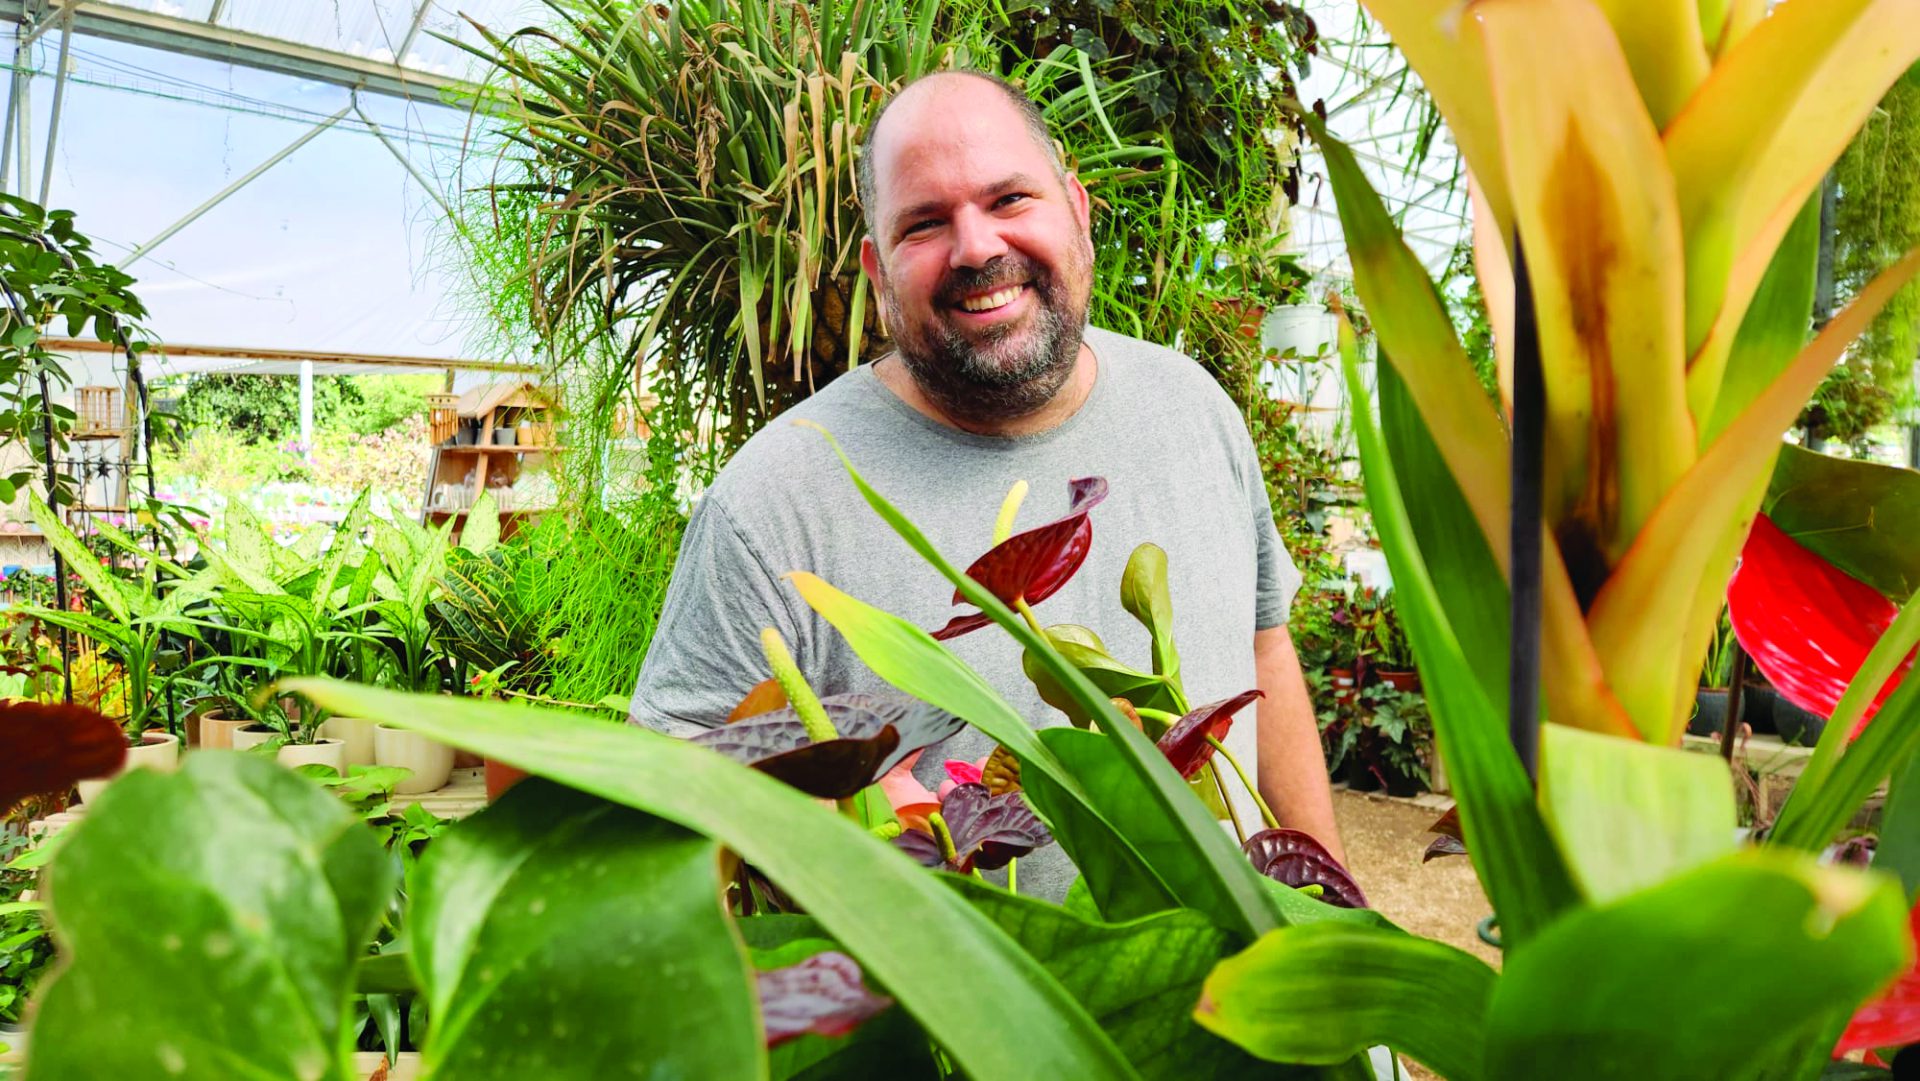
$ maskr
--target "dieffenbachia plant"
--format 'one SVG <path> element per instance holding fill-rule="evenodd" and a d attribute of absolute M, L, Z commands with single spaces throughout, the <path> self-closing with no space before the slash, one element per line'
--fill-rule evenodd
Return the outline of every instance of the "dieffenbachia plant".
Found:
<path fill-rule="evenodd" d="M 1593 3 L 1589 0 L 1373 0 L 1368 4 L 1424 81 L 1453 131 L 1474 185 L 1477 266 L 1499 346 L 1502 402 L 1483 394 L 1436 291 L 1344 146 L 1320 133 L 1358 288 L 1380 345 L 1378 419 L 1349 333 L 1343 346 L 1368 494 L 1425 683 L 1471 856 L 1497 912 L 1508 957 L 1497 978 L 1478 974 L 1412 940 L 1369 931 L 1282 929 L 1215 973 L 1202 1019 L 1258 1053 L 1292 1062 L 1386 1041 L 1452 1077 L 1813 1076 L 1851 1011 L 1911 961 L 1906 898 L 1891 876 L 1826 865 L 1791 845 L 1736 850 L 1731 779 L 1719 759 L 1675 749 L 1690 712 L 1696 675 L 1787 428 L 1848 344 L 1920 264 L 1909 254 L 1807 342 L 1821 176 L 1888 86 L 1920 56 L 1920 6 L 1904 0 Z M 1509 642 L 1510 456 L 1519 342 L 1545 389 L 1522 415 L 1542 418 L 1542 631 L 1538 644 Z M 1920 734 L 1920 693 L 1911 685 L 1889 697 L 1845 772 L 1853 781 L 1884 779 Z M 1508 658 L 1539 649 L 1544 712 L 1536 788 L 1508 740 Z M 1872 784 L 1832 787 L 1822 805 L 1851 815 Z"/>

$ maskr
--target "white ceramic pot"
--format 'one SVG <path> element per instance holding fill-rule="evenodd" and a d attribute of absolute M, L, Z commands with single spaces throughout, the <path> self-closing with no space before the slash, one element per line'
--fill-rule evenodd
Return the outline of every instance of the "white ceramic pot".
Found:
<path fill-rule="evenodd" d="M 231 736 L 231 749 L 243 751 L 268 741 L 279 735 L 278 731 L 270 726 L 262 724 L 251 724 L 234 731 Z"/>
<path fill-rule="evenodd" d="M 346 744 L 338 739 L 319 738 L 310 744 L 287 743 L 281 746 L 277 753 L 277 760 L 281 765 L 292 768 L 308 764 L 319 764 L 327 766 L 344 775 L 346 771 Z"/>
<path fill-rule="evenodd" d="M 134 768 L 146 768 L 168 771 L 177 767 L 180 747 L 179 738 L 170 734 L 150 732 L 143 735 L 141 743 L 129 747 L 123 767 L 114 777 Z M 82 780 L 77 785 L 81 801 L 88 804 L 92 803 L 113 778 Z"/>
<path fill-rule="evenodd" d="M 395 794 L 415 794 L 437 790 L 447 784 L 453 767 L 454 753 L 452 748 L 417 733 L 380 724 L 375 727 L 375 757 L 377 765 L 407 768 L 412 774 L 394 787 Z"/>
<path fill-rule="evenodd" d="M 216 710 L 209 710 L 198 719 L 199 735 L 199 749 L 232 749 L 234 733 L 252 722 L 243 717 L 231 718 Z"/>
<path fill-rule="evenodd" d="M 1260 339 L 1262 348 L 1280 353 L 1292 348 L 1296 357 L 1304 359 L 1327 354 L 1337 347 L 1339 321 L 1324 305 L 1306 304 L 1274 307 L 1268 310 L 1261 322 Z"/>
<path fill-rule="evenodd" d="M 337 739 L 343 744 L 346 765 L 372 765 L 376 763 L 374 732 L 376 724 L 372 719 L 334 716 L 324 721 L 319 728 L 319 735 L 324 739 Z"/>

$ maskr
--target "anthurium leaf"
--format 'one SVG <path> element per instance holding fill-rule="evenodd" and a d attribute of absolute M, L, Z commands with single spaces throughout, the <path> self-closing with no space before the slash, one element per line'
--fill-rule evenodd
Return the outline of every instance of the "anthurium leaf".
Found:
<path fill-rule="evenodd" d="M 1765 848 L 1735 853 L 1603 906 L 1570 912 L 1519 950 L 1509 949 L 1487 1016 L 1487 1063 L 1491 1076 L 1567 1079 L 1674 1077 L 1750 1077 L 1836 1005 L 1858 1004 L 1911 962 L 1905 906 L 1893 879 L 1820 863 L 1808 855 Z"/>
<path fill-rule="evenodd" d="M 1270 1073 L 1237 1048 L 1197 1027 L 1190 1015 L 1207 974 L 1236 941 L 1210 921 L 1193 911 L 1171 911 L 1122 923 L 1100 923 L 1036 899 L 1017 896 L 971 879 L 948 876 L 945 881 L 1030 953 L 1096 1018 L 1143 1078 L 1188 1081 L 1243 1079 Z"/>
<path fill-rule="evenodd" d="M 690 1076 L 752 1076 L 765 1068 L 749 966 L 718 903 L 718 850 L 713 841 L 645 814 L 533 777 L 434 842 L 414 877 L 410 915 L 414 958 L 432 1020 L 422 1050 L 425 1065 L 448 1076 L 467 1074 L 605 1077 L 638 1062 Z M 591 1017 L 595 1038 L 576 1042 L 556 1061 L 550 1045 L 517 1035 L 515 1023 L 561 1037 Z M 646 973 L 646 994 L 636 994 L 638 972 Z"/>
<path fill-rule="evenodd" d="M 787 966 L 755 973 L 755 981 L 767 1045 L 773 1047 L 806 1034 L 830 1037 L 844 1036 L 893 1004 L 891 999 L 874 993 L 865 986 L 860 968 L 852 958 L 836 950 L 826 950 Z"/>
<path fill-rule="evenodd" d="M 966 576 L 983 585 L 1006 605 L 1021 600 L 1034 605 L 1058 591 L 1084 563 L 1093 538 L 1089 512 L 1107 496 L 1108 487 L 1104 477 L 1087 477 L 1070 481 L 1069 509 L 1063 516 L 1044 525 L 1017 534 L 995 546 L 966 569 Z M 960 617 L 933 635 L 937 639 L 948 639 L 987 624 L 980 616 Z M 952 603 L 965 603 L 966 597 L 957 588 Z"/>
<path fill-rule="evenodd" d="M 1144 542 L 1130 556 L 1123 573 L 1121 588 L 1121 606 L 1148 630 L 1152 641 L 1154 673 L 1167 678 L 1176 690 L 1181 689 L 1179 656 L 1174 642 L 1172 605 L 1168 579 L 1168 562 L 1166 552 L 1157 545 Z"/>
<path fill-rule="evenodd" d="M 1507 692 L 1509 665 L 1509 595 L 1506 580 L 1469 506 L 1439 453 L 1394 363 L 1376 364 L 1381 432 L 1401 487 L 1419 552 L 1427 564 L 1444 611 L 1465 655 L 1474 658 L 1473 670 L 1488 701 L 1501 701 Z"/>
<path fill-rule="evenodd" d="M 1842 459 L 1789 445 L 1781 449 L 1762 510 L 1782 532 L 1813 553 L 1898 603 L 1903 603 L 1920 588 L 1920 471 L 1856 459 Z"/>
<path fill-rule="evenodd" d="M 1474 866 L 1497 911 L 1506 941 L 1517 945 L 1532 937 L 1578 900 L 1577 891 L 1535 805 L 1533 787 L 1508 741 L 1506 718 L 1487 697 L 1453 630 L 1413 532 L 1400 483 L 1375 421 L 1370 397 L 1361 378 L 1351 329 L 1342 324 L 1341 345 L 1347 384 L 1353 391 L 1352 416 L 1371 508 L 1393 578 L 1398 608 L 1423 674 L 1440 752 L 1448 770 Z"/>
<path fill-rule="evenodd" d="M 1779 692 L 1794 703 L 1829 718 L 1871 651 L 1892 625 L 1898 612 L 1893 602 L 1791 539 L 1763 514 L 1755 519 L 1727 592 L 1729 616 L 1740 643 Z M 1894 688 L 1882 673 L 1883 682 L 1850 732 L 1869 721 Z M 1911 658 L 1899 662 L 1898 674 L 1911 668 Z"/>
<path fill-rule="evenodd" d="M 1026 650 L 1033 652 L 1054 681 L 1071 692 L 1110 741 L 1134 780 L 1132 814 L 1149 816 L 1185 839 L 1177 859 L 1190 892 L 1181 899 L 1241 933 L 1254 935 L 1278 923 L 1276 907 L 1233 844 L 1158 751 L 1089 680 L 1065 661 L 1050 644 L 990 591 L 955 568 L 917 527 L 872 488 L 834 442 L 833 447 L 864 499 L 901 538 Z M 1085 795 L 1072 780 L 1050 775 L 1050 779 L 1073 795 Z M 1112 808 L 1103 808 L 1079 823 L 1112 819 Z M 989 731 L 1017 754 L 1022 746 Z M 1021 754 L 1023 766 L 1037 765 L 1033 760 Z M 1172 868 L 1155 867 L 1165 879 Z"/>
<path fill-rule="evenodd" d="M 0 816 L 27 797 L 44 793 L 64 793 L 79 780 L 114 775 L 127 756 L 128 742 L 118 723 L 94 710 L 74 704 L 16 701 L 0 703 Z"/>
<path fill-rule="evenodd" d="M 1237 712 L 1264 694 L 1259 689 L 1251 689 L 1228 698 L 1198 707 L 1179 719 L 1157 742 L 1157 746 L 1183 778 L 1190 779 L 1212 759 L 1215 748 L 1211 740 L 1224 740 Z"/>
<path fill-rule="evenodd" d="M 1204 996 L 1194 1014 L 1198 1023 L 1266 1060 L 1334 1065 L 1381 1044 L 1417 1059 L 1451 1081 L 1471 1081 L 1492 1076 L 1482 1062 L 1486 1011 L 1498 976 L 1484 962 L 1454 947 L 1387 929 L 1346 923 L 1322 922 L 1269 932 L 1244 951 L 1222 961 L 1206 980 Z"/>
<path fill-rule="evenodd" d="M 1726 763 L 1717 756 L 1664 747 L 1548 724 L 1542 731 L 1539 789 L 1544 816 L 1574 877 L 1590 900 L 1602 904 L 1732 852 L 1738 823 L 1731 778 Z"/>
<path fill-rule="evenodd" d="M 1301 831 L 1283 828 L 1274 828 L 1261 831 L 1248 838 L 1242 847 L 1259 874 L 1297 890 L 1318 886 L 1326 903 L 1342 908 L 1361 909 L 1369 907 L 1365 895 L 1343 866 L 1312 836 Z"/>
<path fill-rule="evenodd" d="M 1050 775 L 1023 771 L 1023 791 L 1047 821 L 1054 837 L 1081 873 L 1076 883 L 1099 913 L 1112 920 L 1127 920 L 1179 907 L 1175 894 L 1129 840 L 1091 806 L 1073 798 L 1052 783 Z M 1125 767 L 1095 743 L 1075 742 L 1052 736 L 1045 739 L 1089 789 L 1124 788 L 1124 782 L 1114 780 Z M 1095 733 L 1084 733 L 1088 740 L 1100 739 Z"/>
<path fill-rule="evenodd" d="M 1113 658 L 1097 635 L 1089 629 L 1064 623 L 1046 628 L 1046 637 L 1063 658 L 1109 698 L 1124 698 L 1138 706 L 1169 711 L 1179 709 L 1179 700 L 1172 682 L 1165 676 L 1138 671 Z M 1077 727 L 1088 728 L 1092 723 L 1091 714 L 1077 702 L 1073 695 L 1050 676 L 1038 655 L 1030 651 L 1023 653 L 1023 670 L 1044 701 L 1062 711 Z"/>
<path fill-rule="evenodd" d="M 1011 860 L 1052 842 L 1050 834 L 1019 793 L 990 794 L 983 784 L 962 784 L 954 787 L 942 801 L 941 814 L 951 832 L 962 873 L 974 867 L 991 870 L 1003 867 Z"/>
<path fill-rule="evenodd" d="M 178 773 L 135 769 L 109 787 L 65 838 L 48 873 L 56 940 L 68 962 L 45 989 L 36 1020 L 29 1075 L 39 1081 L 156 1077 L 296 1077 L 343 1081 L 351 1076 L 343 1031 L 356 963 L 394 886 L 391 864 L 376 838 L 340 800 L 268 760 L 211 751 L 189 756 Z M 209 1003 L 228 1003 L 217 1021 L 209 1020 Z"/>
<path fill-rule="evenodd" d="M 858 825 L 775 780 L 700 748 L 638 728 L 548 709 L 430 695 L 408 695 L 328 680 L 302 679 L 283 686 L 338 714 L 376 718 L 486 756 L 515 763 L 534 773 L 702 832 L 736 852 L 785 891 L 923 1026 L 959 1068 L 977 1077 L 1043 1075 L 1085 1078 L 1128 1078 L 1134 1075 L 1091 1019 L 1032 959 L 915 865 Z M 957 980 L 927 959 L 942 956 L 967 957 L 969 980 Z M 979 995 L 975 986 L 992 986 L 995 994 Z"/>

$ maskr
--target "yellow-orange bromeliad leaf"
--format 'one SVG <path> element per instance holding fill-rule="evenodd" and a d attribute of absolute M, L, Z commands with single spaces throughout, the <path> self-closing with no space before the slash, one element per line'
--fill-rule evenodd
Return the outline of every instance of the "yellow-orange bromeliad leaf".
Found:
<path fill-rule="evenodd" d="M 1474 9 L 1482 25 L 1514 212 L 1531 282 L 1547 391 L 1547 487 L 1544 503 L 1578 588 L 1594 589 L 1666 493 L 1693 462 L 1697 444 L 1685 396 L 1682 320 L 1680 220 L 1658 132 L 1642 104 L 1629 64 L 1601 10 L 1587 0 L 1482 0 Z"/>
<path fill-rule="evenodd" d="M 1708 75 L 1710 60 L 1702 34 L 1700 5 L 1693 0 L 1594 0 L 1611 25 L 1645 105 L 1656 125 L 1663 125 L 1676 114 Z"/>

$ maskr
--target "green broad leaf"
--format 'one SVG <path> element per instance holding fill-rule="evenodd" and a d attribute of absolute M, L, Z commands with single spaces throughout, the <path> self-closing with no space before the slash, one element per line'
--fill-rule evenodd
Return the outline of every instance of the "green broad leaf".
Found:
<path fill-rule="evenodd" d="M 414 875 L 409 915 L 414 961 L 432 1021 L 422 1048 L 423 1068 L 440 1076 L 600 1079 L 629 1072 L 635 1063 L 646 1063 L 652 1077 L 754 1077 L 766 1069 L 751 968 L 720 903 L 717 844 L 658 818 L 532 777 L 490 806 L 435 840 Z"/>
<path fill-rule="evenodd" d="M 1547 823 L 1571 872 L 1591 902 L 1605 903 L 1733 852 L 1738 821 L 1732 779 L 1725 762 L 1717 756 L 1653 745 L 1548 723 L 1542 731 L 1539 801 Z"/>
<path fill-rule="evenodd" d="M 355 966 L 354 989 L 363 994 L 406 994 L 420 991 L 420 985 L 413 971 L 411 957 L 405 950 L 387 953 L 362 956 Z"/>
<path fill-rule="evenodd" d="M 1578 893 L 1535 804 L 1532 786 L 1508 740 L 1506 716 L 1482 690 L 1474 665 L 1465 655 L 1419 547 L 1395 468 L 1374 418 L 1370 397 L 1358 369 L 1357 350 L 1350 327 L 1342 323 L 1340 335 L 1344 374 L 1353 393 L 1352 415 L 1371 508 L 1394 581 L 1398 607 L 1423 674 L 1438 744 L 1452 783 L 1472 862 L 1497 911 L 1506 941 L 1519 945 L 1578 902 Z"/>
<path fill-rule="evenodd" d="M 1088 921 L 1054 904 L 1012 894 L 974 879 L 943 874 L 944 880 L 1032 955 L 1096 1018 L 1143 1078 L 1194 1081 L 1211 1078 L 1226 1081 L 1265 1075 L 1268 1071 L 1235 1046 L 1196 1025 L 1192 1014 L 1210 970 L 1239 943 L 1201 914 L 1188 910 L 1170 911 L 1120 924 Z"/>
<path fill-rule="evenodd" d="M 1270 932 L 1248 949 L 1221 962 L 1206 980 L 1205 994 L 1193 1016 L 1204 1027 L 1269 1061 L 1336 1065 L 1381 1044 L 1416 1059 L 1451 1081 L 1476 1081 L 1490 1076 L 1482 1060 L 1487 1010 L 1498 976 L 1485 962 L 1452 946 L 1390 930 L 1343 922 L 1322 922 Z"/>
<path fill-rule="evenodd" d="M 1046 628 L 1046 638 L 1065 659 L 1108 698 L 1125 698 L 1136 706 L 1182 714 L 1184 702 L 1171 681 L 1162 675 L 1140 672 L 1114 659 L 1096 634 L 1087 628 L 1065 624 Z M 1093 716 L 1065 686 L 1053 679 L 1039 655 L 1030 651 L 1023 653 L 1022 664 L 1026 676 L 1034 684 L 1043 701 L 1061 711 L 1076 727 L 1091 728 Z"/>
<path fill-rule="evenodd" d="M 1699 446 L 1706 449 L 1788 366 L 1810 338 L 1820 239 L 1820 194 L 1816 191 L 1790 225 L 1764 274 L 1736 334 L 1722 373 L 1710 420 L 1700 425 Z"/>
<path fill-rule="evenodd" d="M 394 888 L 393 868 L 374 834 L 331 795 L 270 761 L 227 752 L 189 755 L 179 772 L 133 771 L 109 787 L 62 845 L 49 870 L 57 943 L 70 962 L 47 986 L 35 1026 L 29 1075 L 37 1081 L 180 1077 L 350 1079 L 343 1028 L 357 960 Z"/>
<path fill-rule="evenodd" d="M 947 560 L 923 533 L 866 482 L 830 435 L 820 428 L 868 505 L 964 597 L 1035 656 L 1050 678 L 1074 696 L 1108 737 L 1138 781 L 1136 814 L 1165 819 L 1168 828 L 1188 838 L 1182 874 L 1194 878 L 1197 891 L 1181 898 L 1229 928 L 1250 938 L 1277 925 L 1279 919 L 1269 895 L 1231 837 L 1219 826 L 1155 745 L 1131 724 L 1093 684 L 1054 650 L 1050 643 L 989 591 Z M 1156 867 L 1164 880 L 1171 868 Z"/>
<path fill-rule="evenodd" d="M 78 575 L 90 594 L 123 626 L 129 624 L 132 618 L 130 606 L 111 574 L 45 503 L 36 495 L 29 498 L 29 509 L 35 523 L 62 558 L 68 571 Z"/>
<path fill-rule="evenodd" d="M 240 580 L 256 591 L 271 592 L 257 583 L 263 580 L 278 583 L 284 555 L 269 526 L 258 518 L 243 499 L 230 500 L 225 515 L 224 556 Z"/>
<path fill-rule="evenodd" d="M 1045 774 L 1022 775 L 1023 789 L 1031 806 L 1044 818 L 1055 840 L 1082 873 L 1075 883 L 1098 912 L 1110 920 L 1126 920 L 1181 907 L 1176 893 L 1148 863 L 1122 830 L 1124 824 L 1110 822 L 1097 807 L 1114 804 L 1117 793 L 1108 794 L 1098 806 L 1069 796 Z M 1063 753 L 1073 774 L 1090 787 L 1105 791 L 1115 787 L 1115 778 L 1124 767 L 1109 751 L 1097 744 L 1083 744 L 1043 733 L 1043 740 L 1057 753 Z M 1082 733 L 1090 740 L 1102 739 L 1095 733 Z M 1073 730 L 1051 729 L 1054 734 Z"/>
<path fill-rule="evenodd" d="M 1396 367 L 1391 362 L 1376 364 L 1381 431 L 1407 508 L 1415 541 L 1463 654 L 1475 660 L 1472 668 L 1487 702 L 1504 702 L 1509 678 L 1509 589 L 1485 536 L 1419 414 Z"/>
<path fill-rule="evenodd" d="M 501 526 L 497 505 L 490 491 L 484 491 L 474 501 L 467 515 L 460 537 L 459 546 L 477 555 L 484 554 L 499 542 Z"/>
<path fill-rule="evenodd" d="M 1126 564 L 1121 585 L 1121 606 L 1146 628 L 1152 639 L 1154 673 L 1168 680 L 1177 691 L 1185 695 L 1180 679 L 1180 663 L 1173 635 L 1173 612 L 1168 580 L 1168 561 L 1166 552 L 1157 545 L 1146 543 L 1136 548 Z"/>
<path fill-rule="evenodd" d="M 0 478 L 0 503 L 11 504 L 17 495 L 17 489 L 15 485 L 10 479 Z"/>
<path fill-rule="evenodd" d="M 333 604 L 333 597 L 343 572 L 359 546 L 359 536 L 366 520 L 371 492 L 370 488 L 362 490 L 334 530 L 308 596 L 315 609 L 337 613 L 340 607 Z"/>
<path fill-rule="evenodd" d="M 847 819 L 773 779 L 698 746 L 638 728 L 548 709 L 434 695 L 408 695 L 330 680 L 298 679 L 281 685 L 338 714 L 374 718 L 486 756 L 514 762 L 533 773 L 674 822 L 725 844 L 764 873 L 798 903 L 943 1047 L 957 1067 L 974 1077 L 1029 1076 L 1123 1078 L 1136 1076 L 1092 1019 L 1031 957 L 903 854 Z M 965 957 L 968 979 L 958 980 L 930 958 Z"/>
<path fill-rule="evenodd" d="M 1920 587 L 1920 471 L 1859 460 L 1841 459 L 1783 444 L 1761 510 L 1799 544 L 1896 601 L 1904 604 Z"/>
<path fill-rule="evenodd" d="M 31 326 L 19 326 L 12 331 L 8 339 L 11 346 L 16 349 L 27 349 L 32 347 L 38 339 L 38 333 L 36 328 Z"/>
<path fill-rule="evenodd" d="M 1887 876 L 1821 864 L 1805 853 L 1762 848 L 1736 853 L 1606 905 L 1569 913 L 1519 949 L 1510 948 L 1487 1015 L 1487 1065 L 1491 1076 L 1575 1081 L 1648 1078 L 1745 1078 L 1793 1054 L 1808 1029 L 1826 1024 L 1826 1012 L 1861 1004 L 1911 962 L 1907 910 L 1897 883 Z"/>
<path fill-rule="evenodd" d="M 1815 852 L 1825 848 L 1873 792 L 1897 768 L 1920 754 L 1920 679 L 1909 674 L 1891 694 L 1860 735 L 1810 783 L 1804 774 L 1777 818 L 1768 843 Z M 1909 602 L 1910 610 L 1920 606 L 1920 601 Z M 1867 665 L 1874 663 L 1871 653 Z"/>

